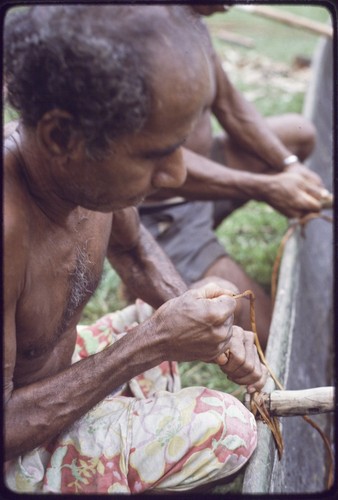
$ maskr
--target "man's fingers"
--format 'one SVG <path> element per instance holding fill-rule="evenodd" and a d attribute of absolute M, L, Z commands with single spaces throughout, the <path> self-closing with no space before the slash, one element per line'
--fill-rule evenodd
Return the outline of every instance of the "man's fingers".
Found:
<path fill-rule="evenodd" d="M 260 361 L 255 345 L 253 351 L 254 355 L 251 363 L 246 365 L 246 369 L 236 373 L 232 374 L 231 373 L 231 377 L 235 377 L 238 384 L 241 385 L 249 385 L 247 384 L 253 385 L 259 382 L 262 376 L 263 372 L 263 366 Z"/>
<path fill-rule="evenodd" d="M 232 335 L 231 339 L 229 343 L 229 350 L 230 348 L 229 359 L 226 368 L 226 373 L 231 376 L 244 365 L 246 358 L 246 351 L 244 343 L 244 331 L 240 328 L 236 326 L 233 326 L 232 331 Z"/>
<path fill-rule="evenodd" d="M 326 198 L 331 196 L 331 194 L 326 188 L 322 188 L 324 189 L 321 189 L 320 193 L 320 197 L 322 198 Z"/>
<path fill-rule="evenodd" d="M 243 364 L 233 373 L 236 378 L 241 379 L 248 377 L 254 381 L 255 375 L 255 369 L 260 365 L 259 361 L 259 359 L 256 346 L 254 344 L 253 333 L 250 339 L 246 334 L 244 338 L 245 360 Z M 250 332 L 244 332 L 248 334 L 252 332 Z M 248 382 L 243 381 L 244 384 Z"/>
<path fill-rule="evenodd" d="M 233 316 L 237 305 L 236 300 L 229 295 L 226 290 L 223 289 L 212 283 L 210 283 L 200 288 L 194 289 L 185 292 L 190 294 L 195 298 L 200 300 L 200 307 L 205 309 L 204 317 L 207 323 L 214 326 L 220 326 L 222 325 L 228 328 L 231 328 L 233 320 Z"/>
<path fill-rule="evenodd" d="M 303 178 L 319 186 L 323 186 L 323 181 L 319 175 L 315 172 L 309 169 L 309 168 L 302 164 L 294 164 L 289 166 L 284 169 L 284 172 L 292 172 L 300 174 Z"/>
<path fill-rule="evenodd" d="M 215 361 L 219 366 L 223 366 L 228 363 L 230 355 L 230 349 L 227 349 L 226 351 L 217 357 Z"/>
<path fill-rule="evenodd" d="M 247 392 L 252 393 L 256 391 L 261 391 L 263 388 L 268 378 L 269 374 L 268 370 L 265 366 L 261 364 L 261 376 L 259 380 L 255 383 L 250 383 L 247 387 Z"/>
<path fill-rule="evenodd" d="M 306 188 L 306 193 L 311 196 L 317 200 L 321 200 L 330 194 L 325 188 L 319 187 L 315 185 L 312 183 L 310 183 Z"/>
<path fill-rule="evenodd" d="M 320 197 L 318 198 L 315 197 L 314 194 L 310 194 L 306 191 L 302 191 L 300 195 L 300 201 L 304 208 L 303 209 L 307 211 L 319 212 L 321 210 L 321 206 Z"/>
<path fill-rule="evenodd" d="M 198 288 L 191 289 L 191 293 L 197 298 L 206 299 L 212 299 L 224 296 L 227 297 L 232 297 L 234 294 L 234 292 L 230 290 L 222 288 L 218 284 L 210 282 Z"/>
<path fill-rule="evenodd" d="M 223 372 L 227 374 L 228 378 L 239 385 L 246 385 L 250 387 L 250 391 L 259 390 L 264 386 L 267 376 L 267 369 L 261 364 L 254 341 L 254 336 L 253 332 L 245 331 L 241 328 L 233 326 L 231 339 L 228 347 L 223 354 L 219 355 L 216 360 Z"/>

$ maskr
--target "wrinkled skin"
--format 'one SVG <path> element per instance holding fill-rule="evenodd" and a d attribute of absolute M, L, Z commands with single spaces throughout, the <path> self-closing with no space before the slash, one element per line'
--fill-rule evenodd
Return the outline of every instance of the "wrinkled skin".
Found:
<path fill-rule="evenodd" d="M 223 288 L 212 285 L 189 291 L 173 266 L 140 223 L 135 206 L 148 194 L 159 188 L 176 188 L 185 181 L 187 173 L 181 144 L 190 133 L 202 111 L 204 102 L 210 99 L 210 67 L 202 46 L 192 66 L 190 36 L 185 37 L 185 52 L 168 30 L 165 41 L 153 59 L 153 81 L 155 92 L 151 117 L 141 131 L 122 138 L 111 145 L 103 161 L 98 162 L 88 157 L 85 142 L 80 132 L 69 125 L 70 134 L 66 143 L 58 141 L 63 125 L 72 119 L 64 110 L 56 108 L 44 114 L 36 127 L 26 127 L 20 122 L 18 128 L 9 130 L 4 152 L 4 223 L 5 227 L 4 306 L 4 374 L 5 434 L 6 459 L 14 458 L 44 443 L 69 426 L 116 388 L 134 376 L 166 360 L 186 360 L 199 359 L 212 362 L 230 345 L 235 364 L 224 371 L 234 380 L 241 380 L 259 390 L 266 380 L 266 371 L 259 362 L 251 343 L 243 340 L 240 346 L 230 343 L 235 331 L 232 327 L 235 302 Z M 101 352 L 75 364 L 70 364 L 76 336 L 76 327 L 84 307 L 93 293 L 100 278 L 105 257 L 109 260 L 126 284 L 140 297 L 158 309 L 153 317 Z M 193 94 L 186 82 L 193 76 L 196 81 Z M 172 81 L 180 86 L 181 92 L 171 92 Z M 182 71 L 190 62 L 190 75 Z M 166 8 L 157 9 L 165 16 Z M 136 15 L 143 15 L 141 6 Z"/>

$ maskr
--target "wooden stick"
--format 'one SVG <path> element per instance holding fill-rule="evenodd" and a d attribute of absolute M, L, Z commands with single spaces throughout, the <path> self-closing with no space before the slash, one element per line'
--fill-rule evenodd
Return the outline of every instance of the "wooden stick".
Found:
<path fill-rule="evenodd" d="M 273 391 L 269 394 L 265 393 L 261 393 L 261 399 L 260 403 L 264 405 L 270 415 L 287 417 L 285 416 L 308 415 L 325 413 L 334 411 L 334 387 L 321 387 L 303 390 L 277 390 Z M 248 394 L 245 395 L 245 406 L 250 409 L 251 396 Z"/>
<path fill-rule="evenodd" d="M 256 45 L 255 44 L 252 38 L 246 37 L 229 31 L 221 28 L 212 26 L 212 30 L 213 34 L 221 40 L 225 42 L 243 47 L 248 48 L 252 48 Z"/>
<path fill-rule="evenodd" d="M 273 8 L 264 6 L 244 5 L 235 5 L 234 7 L 254 14 L 298 28 L 303 29 L 318 35 L 330 37 L 333 38 L 333 27 L 326 24 L 295 15 L 291 13 L 283 11 L 278 11 Z"/>

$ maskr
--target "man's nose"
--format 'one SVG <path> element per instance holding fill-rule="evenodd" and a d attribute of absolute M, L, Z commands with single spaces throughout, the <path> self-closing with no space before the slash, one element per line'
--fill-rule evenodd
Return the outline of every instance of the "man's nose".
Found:
<path fill-rule="evenodd" d="M 168 157 L 164 159 L 161 159 L 152 179 L 152 183 L 153 187 L 157 189 L 162 188 L 175 188 L 181 186 L 185 181 L 187 174 L 187 170 L 183 162 L 182 151 L 179 149 Z"/>

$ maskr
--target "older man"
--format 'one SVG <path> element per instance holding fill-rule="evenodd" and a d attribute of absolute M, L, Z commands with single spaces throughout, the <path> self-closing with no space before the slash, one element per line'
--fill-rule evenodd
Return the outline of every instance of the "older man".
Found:
<path fill-rule="evenodd" d="M 176 188 L 184 182 L 189 164 L 184 166 L 182 146 L 209 98 L 211 70 L 203 41 L 181 7 L 77 6 L 39 6 L 7 13 L 5 32 L 5 71 L 7 99 L 19 114 L 19 126 L 10 132 L 5 143 L 4 189 L 5 193 L 4 384 L 6 476 L 8 488 L 21 492 L 99 493 L 156 490 L 184 490 L 233 474 L 248 460 L 256 445 L 256 427 L 252 416 L 238 400 L 226 394 L 200 387 L 179 390 L 176 362 L 186 360 L 216 361 L 229 378 L 253 391 L 261 389 L 266 379 L 266 370 L 259 361 L 251 332 L 232 325 L 236 302 L 225 289 L 213 284 L 189 291 L 175 269 L 138 220 L 136 206 L 147 195 L 160 188 Z M 83 308 L 98 284 L 106 255 L 124 281 L 142 300 L 122 311 L 109 314 L 90 327 L 78 327 Z"/>

